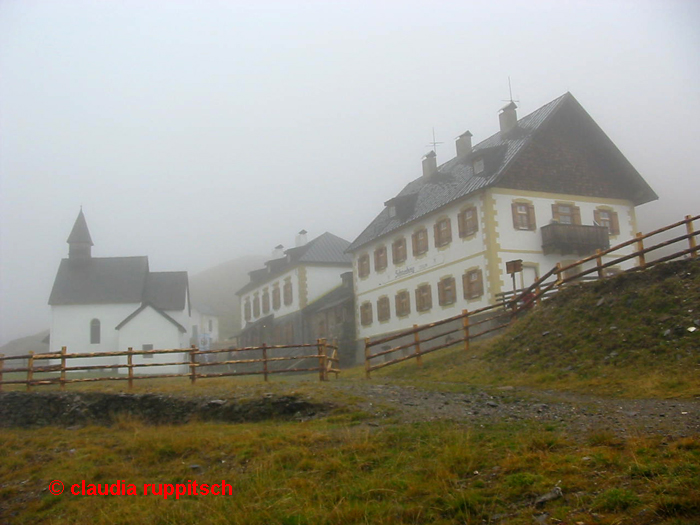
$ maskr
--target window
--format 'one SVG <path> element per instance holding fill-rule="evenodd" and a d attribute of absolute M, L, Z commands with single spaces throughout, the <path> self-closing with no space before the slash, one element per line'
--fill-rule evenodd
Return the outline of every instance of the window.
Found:
<path fill-rule="evenodd" d="M 274 310 L 278 310 L 281 306 L 281 295 L 280 290 L 279 283 L 275 283 L 273 286 L 272 297 L 272 305 Z"/>
<path fill-rule="evenodd" d="M 250 299 L 249 297 L 245 299 L 244 313 L 244 317 L 246 321 L 250 321 L 251 317 L 251 306 Z"/>
<path fill-rule="evenodd" d="M 253 316 L 257 318 L 258 317 L 260 316 L 260 299 L 258 294 L 257 293 L 254 295 L 253 304 Z"/>
<path fill-rule="evenodd" d="M 610 235 L 619 235 L 619 224 L 618 217 L 617 213 L 611 210 L 607 209 L 595 209 L 594 212 L 594 217 L 595 223 L 601 226 L 607 227 Z"/>
<path fill-rule="evenodd" d="M 439 304 L 442 306 L 454 304 L 456 300 L 456 290 L 455 281 L 454 277 L 446 277 L 440 280 L 438 284 L 438 288 Z"/>
<path fill-rule="evenodd" d="M 474 160 L 473 165 L 474 173 L 477 175 L 481 174 L 484 170 L 485 166 L 483 157 L 478 159 Z"/>
<path fill-rule="evenodd" d="M 577 225 L 581 224 L 580 211 L 579 207 L 569 204 L 555 204 L 552 205 L 553 220 L 558 223 L 571 225 L 575 224 Z"/>
<path fill-rule="evenodd" d="M 513 225 L 516 230 L 536 230 L 536 225 L 534 207 L 532 204 L 515 202 L 512 205 Z"/>
<path fill-rule="evenodd" d="M 360 310 L 360 320 L 362 326 L 366 326 L 372 324 L 373 318 L 372 309 L 372 305 L 370 302 L 366 302 L 361 305 Z"/>
<path fill-rule="evenodd" d="M 388 297 L 384 296 L 378 299 L 377 304 L 378 317 L 378 321 L 382 322 L 390 320 L 390 302 Z"/>
<path fill-rule="evenodd" d="M 395 297 L 395 301 L 396 315 L 400 317 L 405 316 L 410 314 L 410 295 L 408 291 L 404 290 L 397 293 Z"/>
<path fill-rule="evenodd" d="M 291 305 L 293 301 L 293 292 L 291 278 L 286 278 L 283 289 L 283 293 L 284 305 L 287 306 Z"/>
<path fill-rule="evenodd" d="M 90 344 L 99 344 L 101 339 L 101 325 L 99 319 L 93 319 L 90 323 Z"/>
<path fill-rule="evenodd" d="M 478 232 L 478 217 L 476 207 L 470 207 L 461 211 L 458 217 L 458 226 L 460 239 L 461 238 L 467 237 Z"/>
<path fill-rule="evenodd" d="M 374 251 L 374 261 L 375 271 L 381 271 L 387 268 L 387 250 L 385 246 L 381 246 Z"/>
<path fill-rule="evenodd" d="M 407 260 L 406 240 L 403 236 L 402 238 L 395 240 L 392 244 L 392 260 L 394 264 L 398 264 L 403 262 Z"/>
<path fill-rule="evenodd" d="M 145 351 L 150 351 L 154 349 L 154 348 L 153 344 L 143 344 L 142 346 L 142 350 Z M 155 354 L 142 354 L 143 359 L 152 359 L 154 355 Z"/>
<path fill-rule="evenodd" d="M 370 273 L 370 269 L 369 254 L 365 253 L 358 258 L 358 276 L 361 278 L 367 277 Z"/>
<path fill-rule="evenodd" d="M 481 297 L 483 294 L 483 278 L 481 269 L 475 269 L 466 272 L 463 276 L 463 290 L 465 299 L 475 299 Z"/>
<path fill-rule="evenodd" d="M 416 310 L 420 312 L 430 310 L 432 307 L 432 301 L 431 286 L 428 284 L 423 284 L 418 287 L 415 292 L 416 298 Z"/>
<path fill-rule="evenodd" d="M 421 230 L 414 232 L 412 236 L 412 247 L 413 255 L 416 256 L 426 253 L 428 250 L 428 237 L 426 228 Z"/>
<path fill-rule="evenodd" d="M 448 217 L 437 222 L 434 226 L 435 247 L 440 247 L 448 245 L 452 241 L 451 226 L 451 221 Z"/>
<path fill-rule="evenodd" d="M 267 289 L 266 288 L 263 292 L 262 299 L 262 308 L 263 314 L 267 314 L 270 310 L 270 298 L 269 293 Z"/>

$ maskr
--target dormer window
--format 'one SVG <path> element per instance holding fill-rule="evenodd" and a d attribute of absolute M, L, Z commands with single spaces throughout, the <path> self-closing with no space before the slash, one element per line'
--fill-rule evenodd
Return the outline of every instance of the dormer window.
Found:
<path fill-rule="evenodd" d="M 388 207 L 388 212 L 389 218 L 392 218 L 396 217 L 397 214 L 396 207 L 395 205 L 391 205 L 389 206 Z"/>
<path fill-rule="evenodd" d="M 484 172 L 485 167 L 483 158 L 478 158 L 473 161 L 473 167 L 475 176 L 476 175 L 478 175 Z"/>

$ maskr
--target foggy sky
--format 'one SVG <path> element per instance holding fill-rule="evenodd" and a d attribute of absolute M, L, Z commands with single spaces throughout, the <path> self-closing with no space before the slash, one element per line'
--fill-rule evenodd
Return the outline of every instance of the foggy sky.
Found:
<path fill-rule="evenodd" d="M 421 173 L 421 160 L 436 129 L 439 164 L 455 156 L 454 138 L 469 128 L 475 144 L 498 131 L 498 110 L 508 98 L 509 75 L 521 117 L 569 90 L 658 193 L 661 200 L 637 209 L 642 229 L 700 212 L 700 8 L 693 1 L 509 2 L 419 1 L 133 1 L 1 0 L 0 5 L 0 343 L 49 327 L 48 297 L 61 258 L 68 254 L 66 239 L 82 204 L 94 243 L 94 257 L 148 255 L 153 271 L 186 270 L 194 273 L 244 254 L 268 254 L 276 244 L 293 245 L 295 233 L 304 227 L 311 238 L 328 231 L 352 241 L 391 198 Z"/>

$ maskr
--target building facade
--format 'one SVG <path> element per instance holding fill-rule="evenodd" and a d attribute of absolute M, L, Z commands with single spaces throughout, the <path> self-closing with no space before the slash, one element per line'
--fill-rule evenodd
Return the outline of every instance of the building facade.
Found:
<path fill-rule="evenodd" d="M 354 257 L 356 340 L 409 328 L 413 324 L 425 324 L 498 302 L 502 293 L 513 290 L 511 276 L 506 273 L 506 262 L 521 259 L 524 269 L 517 277 L 516 288 L 528 286 L 557 263 L 569 264 L 597 250 L 628 240 L 637 233 L 635 207 L 658 197 L 569 92 L 518 121 L 513 101 L 500 111 L 500 131 L 473 147 L 469 131 L 457 138 L 456 157 L 438 167 L 434 151 L 423 158 L 423 175 L 407 185 L 397 196 L 386 202 L 383 210 L 347 249 Z"/>

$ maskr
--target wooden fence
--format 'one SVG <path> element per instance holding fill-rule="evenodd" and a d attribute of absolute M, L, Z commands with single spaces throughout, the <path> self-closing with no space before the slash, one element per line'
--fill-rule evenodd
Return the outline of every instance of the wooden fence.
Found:
<path fill-rule="evenodd" d="M 327 381 L 330 373 L 334 373 L 337 378 L 340 371 L 337 342 L 329 343 L 324 339 L 320 339 L 314 344 L 277 345 L 209 350 L 200 350 L 194 346 L 188 349 L 134 350 L 130 347 L 127 351 L 84 353 L 67 353 L 67 347 L 62 347 L 60 352 L 11 356 L 0 355 L 0 392 L 3 385 L 16 384 L 25 384 L 28 392 L 35 386 L 58 384 L 62 390 L 69 383 L 122 380 L 128 381 L 129 390 L 133 388 L 133 381 L 137 379 L 154 379 L 180 377 L 188 377 L 192 385 L 199 379 L 233 376 L 254 375 L 263 375 L 265 382 L 273 374 L 304 372 L 319 372 L 319 381 Z M 67 366 L 67 362 L 72 359 L 113 358 L 127 357 L 126 363 L 114 363 L 93 365 Z M 187 369 L 186 373 L 144 374 L 134 374 L 134 369 L 161 366 L 178 366 Z M 127 374 L 95 377 L 69 377 L 66 372 L 86 372 L 87 371 L 125 369 Z M 133 356 L 147 356 L 151 357 L 157 355 L 173 355 L 180 360 L 163 362 L 143 363 L 133 363 Z M 248 355 L 252 352 L 260 352 L 261 356 L 242 359 L 209 360 L 209 357 L 224 353 Z M 297 363 L 310 359 L 316 366 L 309 366 L 302 368 L 276 368 L 272 365 L 286 362 Z M 14 360 L 27 360 L 27 367 L 6 368 L 5 363 Z M 271 355 L 277 350 L 300 350 L 301 356 L 297 354 L 277 356 Z M 3 375 L 9 373 L 27 373 L 25 378 L 4 380 Z M 214 366 L 224 367 L 227 371 L 204 373 L 199 371 Z M 252 365 L 253 369 L 241 371 L 231 370 L 236 365 Z M 37 361 L 57 360 L 61 363 L 37 366 Z M 34 374 L 56 373 L 60 375 L 52 377 L 35 378 Z M 260 368 L 254 369 L 259 362 Z"/>
<path fill-rule="evenodd" d="M 700 215 L 693 216 L 687 215 L 685 219 L 646 234 L 639 233 L 632 239 L 595 253 L 565 266 L 559 263 L 528 287 L 512 293 L 499 294 L 497 303 L 473 311 L 463 310 L 461 314 L 425 325 L 415 325 L 410 329 L 376 339 L 366 338 L 364 343 L 365 363 L 365 374 L 368 379 L 372 371 L 411 359 L 416 359 L 418 366 L 422 366 L 421 356 L 435 351 L 462 343 L 465 351 L 469 351 L 469 341 L 484 335 L 507 327 L 518 314 L 531 308 L 567 285 L 585 280 L 606 278 L 606 269 L 636 258 L 636 266 L 626 271 L 638 271 L 660 263 L 686 256 L 696 258 L 698 250 L 697 237 L 700 231 L 694 231 L 693 222 L 700 219 Z M 647 262 L 648 253 L 679 243 L 687 243 L 687 248 L 678 249 L 671 254 Z M 653 245 L 644 242 L 672 229 L 685 227 L 685 233 Z M 621 255 L 605 263 L 602 258 L 629 246 L 635 246 L 633 253 Z M 450 323 L 458 324 L 462 325 L 437 332 L 436 328 Z M 424 344 L 445 338 L 443 343 L 428 347 Z M 372 360 L 384 356 L 385 362 L 372 364 Z M 387 361 L 385 357 L 400 352 L 399 356 Z M 384 345 L 380 351 L 372 353 L 372 348 Z M 589 268 L 583 269 L 584 264 L 595 263 Z M 397 346 L 389 346 L 392 341 Z M 477 326 L 484 327 L 474 331 Z"/>

